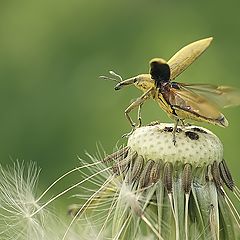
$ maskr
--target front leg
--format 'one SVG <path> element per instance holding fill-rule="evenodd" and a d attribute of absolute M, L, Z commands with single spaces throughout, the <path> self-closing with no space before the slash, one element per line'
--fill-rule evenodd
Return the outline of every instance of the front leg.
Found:
<path fill-rule="evenodd" d="M 138 108 L 138 120 L 139 122 L 138 127 L 141 127 L 142 123 L 141 114 L 141 108 L 143 104 L 143 103 L 139 105 Z"/>
<path fill-rule="evenodd" d="M 138 115 L 139 125 L 137 126 L 141 126 L 141 107 L 142 105 L 151 95 L 152 88 L 151 88 L 136 100 L 128 106 L 128 107 L 125 111 L 125 115 L 127 119 L 130 123 L 133 128 L 135 128 L 136 125 L 131 118 L 129 114 L 131 111 L 138 107 Z"/>

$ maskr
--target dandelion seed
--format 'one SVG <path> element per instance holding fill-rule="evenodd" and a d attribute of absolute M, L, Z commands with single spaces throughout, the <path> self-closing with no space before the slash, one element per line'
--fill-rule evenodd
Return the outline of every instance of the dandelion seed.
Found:
<path fill-rule="evenodd" d="M 4 169 L 0 165 L 0 213 L 1 217 L 0 226 L 0 238 L 3 239 L 44 239 L 45 235 L 45 222 L 47 218 L 47 211 L 43 210 L 33 217 L 31 216 L 32 212 L 36 211 L 40 206 L 36 201 L 35 196 L 39 172 L 40 172 L 36 165 L 32 163 L 26 169 L 23 163 L 16 162 L 13 166 L 6 169 Z"/>

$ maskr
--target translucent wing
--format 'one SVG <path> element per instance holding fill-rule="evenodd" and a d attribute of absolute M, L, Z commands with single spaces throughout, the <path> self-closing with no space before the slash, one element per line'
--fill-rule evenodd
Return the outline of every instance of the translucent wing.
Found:
<path fill-rule="evenodd" d="M 171 73 L 170 79 L 173 80 L 180 74 L 198 58 L 207 48 L 210 44 L 213 39 L 212 37 L 204 39 L 197 41 L 196 41 L 184 47 L 177 52 L 167 63 L 168 63 L 170 67 Z"/>
<path fill-rule="evenodd" d="M 179 83 L 179 84 L 183 90 L 184 89 L 193 92 L 199 96 L 201 95 L 201 96 L 205 98 L 219 107 L 225 108 L 227 107 L 236 106 L 240 105 L 240 90 L 232 87 L 226 86 L 219 86 L 207 84 L 191 84 Z"/>
<path fill-rule="evenodd" d="M 193 91 L 188 89 L 182 85 L 178 84 L 178 88 L 170 88 L 169 97 L 169 103 L 174 106 L 178 108 L 202 117 L 206 119 L 216 120 L 221 119 L 223 115 L 221 113 L 218 109 L 217 105 L 210 101 L 205 97 L 201 95 L 200 95 Z"/>

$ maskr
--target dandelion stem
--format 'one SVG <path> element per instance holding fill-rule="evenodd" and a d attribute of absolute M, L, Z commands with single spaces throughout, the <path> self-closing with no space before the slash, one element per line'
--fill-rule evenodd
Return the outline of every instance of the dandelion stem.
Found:
<path fill-rule="evenodd" d="M 235 185 L 234 190 L 233 192 L 238 201 L 240 201 L 240 191 L 239 190 Z"/>
<path fill-rule="evenodd" d="M 120 239 L 120 236 L 128 223 L 129 223 L 129 219 L 131 218 L 131 215 L 129 214 L 126 220 L 123 224 L 121 228 L 116 236 L 114 236 L 113 240 L 117 240 Z"/>
<path fill-rule="evenodd" d="M 185 193 L 185 238 L 186 240 L 190 239 L 188 237 L 188 214 L 189 200 L 189 196 L 190 196 L 188 192 L 186 195 Z"/>
<path fill-rule="evenodd" d="M 179 240 L 179 229 L 178 218 L 176 213 L 177 213 L 174 208 L 173 197 L 172 193 L 170 193 L 168 194 L 171 207 L 174 218 L 175 223 L 176 239 L 177 240 Z"/>
<path fill-rule="evenodd" d="M 222 189 L 225 195 L 226 201 L 230 206 L 229 210 L 230 209 L 233 216 L 240 230 L 240 216 L 234 205 L 231 200 L 227 195 L 223 189 Z"/>
<path fill-rule="evenodd" d="M 110 217 L 112 212 L 113 212 L 115 207 L 117 203 L 116 201 L 112 201 L 111 205 L 109 209 L 109 211 L 104 222 L 104 223 L 99 231 L 98 236 L 97 234 L 97 239 L 98 239 L 100 235 L 103 231 L 106 226 L 107 223 Z M 113 197 L 113 199 L 115 199 L 115 195 Z M 118 194 L 117 191 L 115 194 Z"/>
<path fill-rule="evenodd" d="M 156 235 L 159 239 L 160 240 L 164 240 L 159 233 L 153 226 L 149 221 L 143 214 L 141 217 L 141 218 L 150 228 Z"/>

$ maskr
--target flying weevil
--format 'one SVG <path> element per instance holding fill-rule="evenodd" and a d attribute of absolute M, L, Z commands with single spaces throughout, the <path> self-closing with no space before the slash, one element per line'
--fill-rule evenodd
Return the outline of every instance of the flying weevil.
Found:
<path fill-rule="evenodd" d="M 206 122 L 223 127 L 228 127 L 228 122 L 224 115 L 219 110 L 220 107 L 224 108 L 231 106 L 235 106 L 240 104 L 240 91 L 234 88 L 227 86 L 219 86 L 208 84 L 191 84 L 174 82 L 173 80 L 198 58 L 208 47 L 213 39 L 212 37 L 196 41 L 182 48 L 168 61 L 161 58 L 155 58 L 150 61 L 150 67 L 149 74 L 141 74 L 131 78 L 124 80 L 117 74 L 112 71 L 109 73 L 120 79 L 101 76 L 101 78 L 114 80 L 118 82 L 114 90 L 119 90 L 125 86 L 134 85 L 145 93 L 128 106 L 125 111 L 125 116 L 133 128 L 133 130 L 137 127 L 141 127 L 141 108 L 146 99 L 153 98 L 175 123 L 173 130 L 173 143 L 176 144 L 176 130 L 180 121 L 183 125 L 185 119 L 187 119 Z M 134 108 L 138 108 L 138 116 L 139 124 L 137 125 L 134 123 L 129 114 Z"/>

